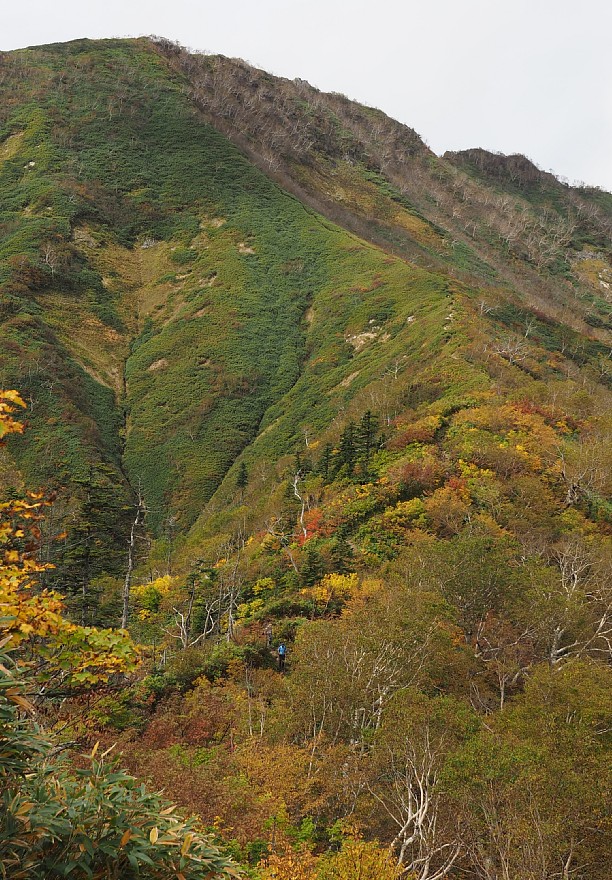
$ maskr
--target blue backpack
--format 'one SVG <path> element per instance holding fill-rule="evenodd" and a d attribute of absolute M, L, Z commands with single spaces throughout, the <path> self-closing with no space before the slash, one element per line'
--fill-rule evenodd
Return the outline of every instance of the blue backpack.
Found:
<path fill-rule="evenodd" d="M 279 656 L 283 656 L 283 658 L 286 654 L 286 647 L 282 642 L 278 647 L 278 652 Z"/>

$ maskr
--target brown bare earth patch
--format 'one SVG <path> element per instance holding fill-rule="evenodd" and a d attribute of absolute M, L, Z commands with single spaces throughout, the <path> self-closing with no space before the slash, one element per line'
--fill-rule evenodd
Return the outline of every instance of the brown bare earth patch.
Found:
<path fill-rule="evenodd" d="M 378 330 L 368 330 L 370 331 L 365 331 L 359 334 L 350 335 L 345 337 L 346 342 L 352 346 L 357 352 L 361 351 L 368 343 L 378 338 Z"/>
<path fill-rule="evenodd" d="M 19 150 L 25 133 L 26 132 L 18 132 L 8 137 L 0 147 L 0 163 L 15 156 Z"/>
<path fill-rule="evenodd" d="M 169 361 L 165 358 L 161 358 L 150 364 L 147 371 L 154 372 L 163 369 L 169 365 Z"/>
<path fill-rule="evenodd" d="M 354 380 L 358 376 L 361 371 L 358 370 L 354 372 L 341 381 L 340 384 L 341 387 L 348 387 Z"/>

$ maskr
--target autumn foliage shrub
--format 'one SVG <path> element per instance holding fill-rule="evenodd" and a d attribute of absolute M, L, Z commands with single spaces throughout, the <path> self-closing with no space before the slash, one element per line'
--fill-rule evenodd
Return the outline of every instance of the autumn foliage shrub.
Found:
<path fill-rule="evenodd" d="M 395 435 L 387 441 L 387 448 L 391 451 L 399 451 L 413 443 L 431 443 L 434 439 L 436 434 L 442 423 L 441 417 L 437 415 L 430 415 L 418 420 L 408 426 L 400 424 L 398 426 L 399 433 Z"/>
<path fill-rule="evenodd" d="M 441 481 L 444 471 L 443 465 L 434 456 L 426 456 L 415 460 L 403 462 L 390 469 L 389 478 L 398 483 L 402 498 L 407 499 L 413 498 L 437 487 Z"/>

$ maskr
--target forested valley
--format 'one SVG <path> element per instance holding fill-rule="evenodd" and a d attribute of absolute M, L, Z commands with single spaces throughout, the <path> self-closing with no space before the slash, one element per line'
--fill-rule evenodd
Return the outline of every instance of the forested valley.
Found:
<path fill-rule="evenodd" d="M 3 878 L 249 878 L 264 880 L 608 880 L 612 861 L 612 578 L 612 409 L 612 194 L 566 184 L 525 158 L 472 150 L 437 157 L 414 131 L 375 110 L 221 56 L 194 54 L 161 37 L 133 40 L 78 41 L 0 54 L 0 736 L 0 865 Z"/>

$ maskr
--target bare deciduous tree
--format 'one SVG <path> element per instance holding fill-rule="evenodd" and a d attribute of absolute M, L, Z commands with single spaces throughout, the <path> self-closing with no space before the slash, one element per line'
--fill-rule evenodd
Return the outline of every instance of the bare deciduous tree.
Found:
<path fill-rule="evenodd" d="M 135 516 L 131 526 L 128 547 L 128 556 L 126 574 L 124 581 L 122 592 L 122 610 L 121 629 L 127 629 L 129 617 L 129 608 L 132 576 L 135 560 L 138 531 L 144 520 L 146 513 L 146 508 L 142 492 L 142 488 L 139 482 L 137 491 L 137 495 L 135 507 L 136 509 Z"/>
<path fill-rule="evenodd" d="M 389 849 L 397 860 L 397 864 L 408 876 L 417 880 L 443 880 L 454 865 L 461 851 L 461 842 L 447 829 L 443 832 L 441 823 L 442 799 L 437 787 L 442 755 L 440 745 L 435 743 L 428 727 L 421 731 L 413 733 L 403 741 L 402 748 L 388 748 L 381 773 L 367 788 L 398 829 Z"/>

